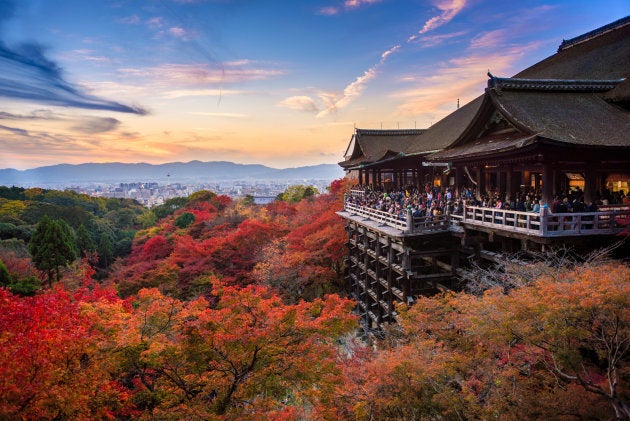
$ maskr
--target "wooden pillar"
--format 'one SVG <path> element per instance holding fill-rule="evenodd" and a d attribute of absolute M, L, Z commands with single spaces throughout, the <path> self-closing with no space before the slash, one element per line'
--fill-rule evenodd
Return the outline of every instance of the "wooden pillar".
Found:
<path fill-rule="evenodd" d="M 591 168 L 587 167 L 584 174 L 585 178 L 584 195 L 584 201 L 587 205 L 590 202 L 595 200 L 597 192 L 597 180 L 595 172 Z"/>
<path fill-rule="evenodd" d="M 480 165 L 480 166 L 476 168 L 477 184 L 477 188 L 476 199 L 480 201 L 482 196 L 485 192 L 486 184 L 486 175 L 484 171 L 484 169 L 482 165 Z"/>
<path fill-rule="evenodd" d="M 513 193 L 516 193 L 513 191 L 512 178 L 513 173 L 511 168 L 508 168 L 506 172 L 506 179 L 505 194 L 511 201 Z"/>
<path fill-rule="evenodd" d="M 377 188 L 378 186 L 377 180 L 378 178 L 378 170 L 374 169 L 373 171 L 372 169 L 372 182 L 373 188 Z"/>
<path fill-rule="evenodd" d="M 420 163 L 420 165 L 417 171 L 418 171 L 419 186 L 421 191 L 424 191 L 425 181 L 425 171 L 423 165 L 422 167 L 422 163 Z"/>
<path fill-rule="evenodd" d="M 528 191 L 531 186 L 531 171 L 527 170 L 523 170 L 521 173 L 521 180 L 520 184 L 526 186 L 526 187 Z"/>
<path fill-rule="evenodd" d="M 455 167 L 454 172 L 455 170 L 455 186 L 454 197 L 456 197 L 460 195 L 461 188 L 463 183 L 464 175 L 463 173 L 464 171 L 463 167 Z"/>
<path fill-rule="evenodd" d="M 359 169 L 358 172 L 359 173 L 358 178 L 359 185 L 363 185 L 363 170 L 361 169 Z"/>
<path fill-rule="evenodd" d="M 548 204 L 552 202 L 555 190 L 554 185 L 554 177 L 552 165 L 548 163 L 543 164 L 542 179 L 542 200 Z"/>

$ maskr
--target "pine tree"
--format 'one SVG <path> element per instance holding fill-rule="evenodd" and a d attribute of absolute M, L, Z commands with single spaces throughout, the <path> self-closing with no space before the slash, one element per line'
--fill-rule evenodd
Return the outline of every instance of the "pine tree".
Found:
<path fill-rule="evenodd" d="M 77 256 L 75 240 L 73 231 L 65 221 L 61 220 L 52 220 L 46 215 L 38 224 L 29 244 L 29 250 L 36 268 L 43 272 L 48 282 L 51 287 L 54 278 L 58 282 L 60 278 L 60 268 L 75 260 Z"/>

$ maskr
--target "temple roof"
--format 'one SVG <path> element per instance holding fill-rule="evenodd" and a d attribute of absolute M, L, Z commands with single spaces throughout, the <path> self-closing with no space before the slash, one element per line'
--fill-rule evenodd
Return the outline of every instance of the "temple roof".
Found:
<path fill-rule="evenodd" d="M 509 135 L 499 135 L 487 137 L 469 142 L 453 148 L 444 150 L 431 155 L 428 158 L 433 161 L 450 161 L 462 157 L 474 157 L 483 156 L 515 150 L 534 143 L 536 139 L 536 135 L 514 134 Z"/>
<path fill-rule="evenodd" d="M 375 129 L 356 129 L 349 144 L 354 142 L 354 146 L 347 160 L 339 163 L 340 166 L 347 168 L 358 165 L 371 163 L 396 156 L 401 152 L 408 148 L 411 144 L 421 143 L 421 139 L 426 130 L 422 129 L 377 130 Z"/>
<path fill-rule="evenodd" d="M 566 41 L 562 43 L 557 53 L 516 74 L 514 78 L 551 79 L 562 79 L 569 80 L 573 79 L 592 80 L 615 80 L 630 76 L 630 24 L 630 16 Z"/>
<path fill-rule="evenodd" d="M 430 127 L 422 137 L 419 142 L 411 144 L 403 151 L 408 155 L 421 155 L 444 149 L 453 143 L 458 139 L 462 132 L 470 123 L 477 113 L 482 102 L 483 96 L 480 96 L 447 116 Z"/>
<path fill-rule="evenodd" d="M 489 78 L 488 83 L 488 88 L 497 90 L 538 91 L 575 92 L 605 92 L 615 88 L 619 84 L 625 79 L 611 80 L 573 80 L 551 79 L 534 79 L 512 78 L 500 78 L 488 73 Z"/>
<path fill-rule="evenodd" d="M 585 92 L 576 93 L 568 92 L 520 91 L 498 91 L 494 89 L 489 89 L 488 94 L 497 108 L 512 124 L 537 135 L 542 138 L 570 144 L 600 146 L 630 146 L 630 113 L 603 100 L 600 96 Z"/>
<path fill-rule="evenodd" d="M 593 93 L 612 89 L 620 84 L 620 80 L 606 81 L 521 80 L 491 77 L 478 113 L 456 141 L 447 149 L 430 155 L 428 159 L 433 161 L 462 159 L 521 148 L 537 142 L 553 143 L 576 146 L 603 147 L 630 147 L 630 113 L 604 100 L 602 96 Z M 513 128 L 499 135 L 484 135 L 483 131 L 494 114 L 498 113 Z"/>

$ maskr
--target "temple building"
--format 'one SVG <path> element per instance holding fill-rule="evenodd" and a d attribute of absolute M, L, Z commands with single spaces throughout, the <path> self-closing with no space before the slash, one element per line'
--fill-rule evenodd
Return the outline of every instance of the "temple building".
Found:
<path fill-rule="evenodd" d="M 630 203 L 614 203 L 609 197 L 625 197 L 630 188 L 630 16 L 572 39 L 563 40 L 555 54 L 511 77 L 498 77 L 489 72 L 487 88 L 481 95 L 425 130 L 377 130 L 355 129 L 340 166 L 359 183 L 340 215 L 346 219 L 349 241 L 348 278 L 367 324 L 372 326 L 395 320 L 394 302 L 413 302 L 415 296 L 454 286 L 466 277 L 466 261 L 473 259 L 497 260 L 503 252 L 544 250 L 562 245 L 587 249 L 613 241 L 615 235 L 624 230 L 630 216 Z M 410 195 L 410 190 L 430 197 L 431 208 L 416 212 L 422 205 Z M 561 201 L 568 196 L 574 199 L 575 209 L 558 217 L 558 206 L 566 206 Z M 396 207 L 386 192 L 406 192 L 396 198 L 403 208 Z M 539 207 L 535 212 L 523 206 L 524 200 L 535 201 Z M 442 206 L 435 212 L 434 192 L 441 196 Z M 368 205 L 367 195 L 378 201 L 378 206 Z"/>

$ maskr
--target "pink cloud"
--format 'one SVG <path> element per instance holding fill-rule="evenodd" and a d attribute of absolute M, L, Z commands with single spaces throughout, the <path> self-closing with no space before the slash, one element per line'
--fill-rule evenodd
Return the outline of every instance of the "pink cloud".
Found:
<path fill-rule="evenodd" d="M 501 44 L 505 38 L 507 34 L 506 30 L 501 29 L 484 33 L 477 36 L 471 40 L 470 47 L 478 49 L 487 48 L 493 48 Z"/>
<path fill-rule="evenodd" d="M 318 106 L 312 98 L 308 96 L 293 96 L 285 99 L 281 101 L 278 105 L 295 110 L 300 111 L 311 113 L 317 113 L 319 110 Z"/>
<path fill-rule="evenodd" d="M 323 7 L 318 10 L 318 14 L 330 16 L 339 14 L 343 10 L 351 10 L 356 9 L 364 5 L 368 5 L 378 3 L 383 0 L 345 0 L 341 6 L 333 6 Z"/>
<path fill-rule="evenodd" d="M 180 27 L 172 27 L 168 29 L 168 33 L 176 38 L 180 39 L 184 41 L 188 41 L 192 39 L 197 38 L 197 34 Z"/>
<path fill-rule="evenodd" d="M 246 68 L 210 66 L 205 64 L 165 64 L 160 66 L 148 68 L 127 68 L 118 70 L 122 73 L 132 76 L 145 78 L 149 78 L 165 86 L 174 85 L 187 86 L 202 85 L 210 83 L 231 83 L 258 80 L 263 80 L 283 75 L 285 72 L 281 70 L 258 68 Z"/>
<path fill-rule="evenodd" d="M 383 65 L 389 56 L 397 51 L 401 48 L 399 44 L 382 53 L 380 61 L 369 69 L 364 72 L 364 74 L 358 77 L 351 83 L 345 87 L 342 94 L 338 95 L 330 95 L 325 98 L 328 106 L 317 114 L 318 118 L 323 117 L 335 112 L 339 109 L 344 108 L 360 96 L 365 89 L 367 84 L 377 76 L 378 68 Z"/>
<path fill-rule="evenodd" d="M 410 36 L 407 42 L 412 42 L 418 38 L 418 36 L 444 25 L 452 20 L 466 5 L 466 0 L 438 0 L 435 5 L 441 12 L 439 15 L 433 17 L 426 21 L 424 25 L 417 35 Z"/>
<path fill-rule="evenodd" d="M 338 7 L 330 6 L 328 7 L 323 7 L 318 10 L 318 13 L 322 15 L 331 16 L 338 14 L 340 11 Z"/>
<path fill-rule="evenodd" d="M 467 33 L 466 31 L 460 31 L 451 33 L 436 35 L 428 35 L 420 37 L 415 37 L 414 41 L 422 45 L 422 47 L 428 48 L 436 46 L 455 38 L 461 37 Z"/>

